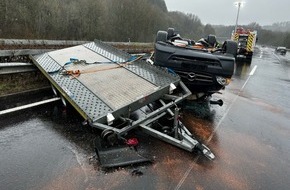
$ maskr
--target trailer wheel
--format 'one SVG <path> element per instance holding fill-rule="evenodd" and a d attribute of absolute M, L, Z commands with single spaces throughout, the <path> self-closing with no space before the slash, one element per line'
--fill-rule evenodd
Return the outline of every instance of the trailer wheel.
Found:
<path fill-rule="evenodd" d="M 174 28 L 168 28 L 167 33 L 167 38 L 168 40 L 174 36 L 175 30 Z"/>
<path fill-rule="evenodd" d="M 227 40 L 226 40 L 223 45 L 222 48 L 223 52 L 227 53 L 228 54 L 232 54 L 236 59 L 237 54 L 238 46 L 236 42 L 235 41 Z"/>
<path fill-rule="evenodd" d="M 156 42 L 161 41 L 162 42 L 166 42 L 167 40 L 168 33 L 165 31 L 158 31 L 157 33 Z"/>
<path fill-rule="evenodd" d="M 112 130 L 111 129 L 107 129 L 105 130 L 101 133 L 101 137 L 107 142 L 111 145 L 113 145 L 117 142 L 118 138 L 116 133 Z"/>
<path fill-rule="evenodd" d="M 168 134 L 166 135 L 171 135 L 173 133 L 172 128 L 171 128 L 167 126 L 163 126 L 162 129 L 163 133 Z"/>

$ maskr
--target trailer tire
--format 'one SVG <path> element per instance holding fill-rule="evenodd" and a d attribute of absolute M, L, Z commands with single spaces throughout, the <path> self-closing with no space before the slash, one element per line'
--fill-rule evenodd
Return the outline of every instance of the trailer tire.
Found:
<path fill-rule="evenodd" d="M 111 145 L 114 145 L 117 141 L 118 137 L 117 139 L 117 135 L 113 130 L 109 129 L 104 130 L 101 134 L 101 138 L 105 140 L 105 141 Z"/>
<path fill-rule="evenodd" d="M 223 52 L 224 52 L 228 54 L 232 54 L 236 59 L 237 55 L 238 46 L 237 43 L 235 41 L 227 40 L 226 40 L 223 45 L 222 48 Z"/>
<path fill-rule="evenodd" d="M 156 42 L 161 41 L 162 42 L 166 42 L 167 40 L 168 33 L 165 31 L 158 31 L 157 34 L 156 38 Z"/>
<path fill-rule="evenodd" d="M 163 126 L 162 129 L 162 131 L 164 134 L 171 135 L 173 132 L 172 128 L 171 128 L 167 126 Z"/>

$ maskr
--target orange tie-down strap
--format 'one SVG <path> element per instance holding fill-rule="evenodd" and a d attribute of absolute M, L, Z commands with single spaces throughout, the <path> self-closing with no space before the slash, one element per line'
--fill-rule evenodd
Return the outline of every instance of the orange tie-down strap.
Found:
<path fill-rule="evenodd" d="M 136 61 L 142 58 L 142 56 L 139 57 L 129 62 L 127 62 L 117 65 L 105 67 L 92 69 L 82 70 L 66 70 L 68 69 L 62 70 L 60 74 L 64 75 L 68 75 L 72 76 L 72 79 L 78 77 L 82 74 L 88 73 L 92 73 L 102 71 L 110 70 L 120 68 L 132 63 L 135 61 Z"/>

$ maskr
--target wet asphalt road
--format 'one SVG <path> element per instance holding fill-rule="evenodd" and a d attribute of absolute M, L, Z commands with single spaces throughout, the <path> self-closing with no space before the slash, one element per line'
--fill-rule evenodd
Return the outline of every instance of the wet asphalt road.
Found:
<path fill-rule="evenodd" d="M 61 106 L 52 105 L 13 114 L 0 118 L 0 189 L 89 189 L 195 189 L 199 190 L 208 189 L 289 189 L 290 185 L 290 76 L 290 56 L 278 56 L 273 54 L 273 49 L 265 47 L 259 47 L 251 64 L 242 62 L 238 62 L 232 82 L 221 94 L 214 95 L 214 99 L 222 98 L 225 106 L 194 105 L 191 111 L 186 111 L 183 116 L 183 121 L 189 129 L 196 137 L 209 146 L 216 156 L 215 161 L 209 161 L 200 155 L 189 153 L 145 135 L 139 135 L 140 144 L 139 148 L 143 154 L 150 155 L 155 161 L 151 164 L 146 164 L 108 170 L 101 169 L 95 155 L 93 143 L 96 136 L 99 132 L 81 124 L 82 120 L 74 111 L 63 112 Z M 133 175 L 135 169 L 139 171 L 138 175 Z"/>

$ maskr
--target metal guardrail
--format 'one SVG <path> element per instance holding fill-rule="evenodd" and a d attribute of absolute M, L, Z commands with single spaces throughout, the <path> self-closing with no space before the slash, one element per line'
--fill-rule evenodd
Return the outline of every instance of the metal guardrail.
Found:
<path fill-rule="evenodd" d="M 36 69 L 36 67 L 31 63 L 0 63 L 0 75 L 9 74 L 19 73 L 35 71 Z"/>
<path fill-rule="evenodd" d="M 61 40 L 44 40 L 26 39 L 0 39 L 0 45 L 3 46 L 17 46 L 21 45 L 32 46 L 39 46 L 43 45 L 48 46 L 73 46 L 83 44 L 89 42 L 87 41 L 79 41 Z"/>
<path fill-rule="evenodd" d="M 0 116 L 3 115 L 10 113 L 12 113 L 18 111 L 23 110 L 34 107 L 41 105 L 46 104 L 57 101 L 61 99 L 60 97 L 57 97 L 49 99 L 36 102 L 29 104 L 16 107 L 4 110 L 0 110 Z"/>
<path fill-rule="evenodd" d="M 22 56 L 35 55 L 49 52 L 60 48 L 73 46 L 87 43 L 87 41 L 81 41 L 59 40 L 41 40 L 19 39 L 0 39 L 0 57 L 13 57 Z M 124 51 L 128 53 L 144 53 L 149 52 L 153 50 L 153 43 L 126 42 L 103 42 L 115 47 Z M 0 63 L 0 75 L 7 74 L 19 73 L 24 72 L 35 71 L 34 65 L 27 63 L 7 63 L 10 61 L 4 61 L 5 63 Z M 41 49 L 36 49 L 39 47 Z M 12 49 L 5 49 L 10 48 Z"/>
<path fill-rule="evenodd" d="M 89 42 L 91 41 L 83 41 L 65 40 L 43 40 L 25 39 L 0 39 L 0 46 L 23 45 L 34 45 L 38 46 L 41 45 L 45 45 L 50 46 L 48 45 L 55 46 L 72 46 L 84 44 Z M 126 45 L 124 46 L 133 45 L 137 45 L 146 46 L 149 44 L 153 44 L 151 43 L 133 42 L 104 42 L 104 43 L 115 46 L 116 45 Z"/>
<path fill-rule="evenodd" d="M 21 49 L 18 47 L 28 47 L 26 46 L 35 47 L 39 46 L 42 47 L 49 47 L 46 49 L 51 49 L 51 47 L 55 47 L 52 49 L 60 49 L 56 47 L 67 47 L 85 44 L 86 43 L 88 43 L 88 41 L 82 41 L 62 40 L 46 40 L 16 39 L 0 39 L 0 49 L 6 49 L 3 47 L 12 47 L 14 46 L 19 48 L 13 48 L 16 49 Z M 145 48 L 145 49 L 149 48 L 153 48 L 153 43 L 132 42 L 103 42 L 105 43 L 118 48 L 122 49 L 126 49 L 131 48 L 136 49 Z M 32 48 L 27 48 L 30 49 Z M 41 48 L 36 48 L 39 49 Z"/>
<path fill-rule="evenodd" d="M 81 41 L 59 40 L 41 40 L 19 39 L 0 39 L 0 57 L 9 56 L 30 55 L 34 55 L 47 52 L 53 50 L 79 45 L 87 43 L 87 41 Z M 128 53 L 146 53 L 152 51 L 153 51 L 153 43 L 128 42 L 103 42 L 114 47 L 122 50 Z"/>
<path fill-rule="evenodd" d="M 55 49 L 13 49 L 11 50 L 0 50 L 0 57 L 18 56 L 29 55 L 34 55 L 48 52 L 53 50 Z"/>

